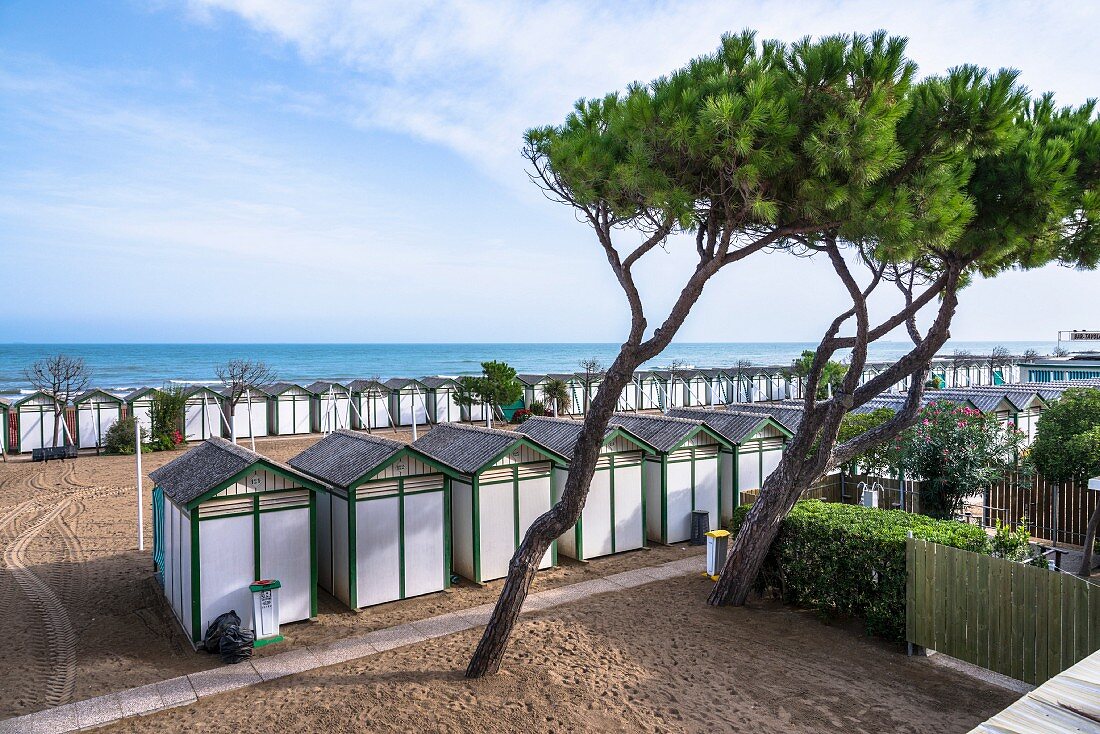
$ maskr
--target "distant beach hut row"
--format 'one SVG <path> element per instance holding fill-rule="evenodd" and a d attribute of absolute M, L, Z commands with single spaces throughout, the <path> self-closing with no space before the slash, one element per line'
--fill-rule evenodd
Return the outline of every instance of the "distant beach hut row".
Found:
<path fill-rule="evenodd" d="M 485 421 L 488 409 L 485 405 L 459 406 L 457 377 L 436 376 L 420 378 L 360 379 L 344 383 L 324 379 L 305 386 L 287 382 L 250 388 L 231 409 L 226 392 L 202 385 L 188 386 L 182 431 L 187 441 L 202 440 L 216 436 L 241 438 L 329 433 L 341 429 L 369 430 L 466 421 Z M 802 380 L 787 367 L 742 366 L 726 368 L 685 368 L 639 371 L 620 396 L 617 409 L 624 412 L 748 404 L 802 399 Z M 62 412 L 70 419 L 56 421 L 55 400 L 43 393 L 26 394 L 11 404 L 9 451 L 24 452 L 54 444 L 55 423 L 60 442 L 72 443 L 81 448 L 100 448 L 107 430 L 124 414 L 132 414 L 148 429 L 150 405 L 157 388 L 144 387 L 125 394 L 99 388 L 86 391 Z M 603 379 L 599 373 L 518 374 L 523 389 L 522 406 L 529 409 L 537 402 L 545 403 L 543 390 L 550 379 L 564 382 L 569 398 L 567 405 L 557 406 L 560 415 L 583 416 Z M 1010 377 L 1020 371 L 1019 365 L 993 366 L 988 359 L 936 359 L 932 367 L 947 389 L 1005 388 L 1014 384 Z M 886 365 L 871 363 L 862 371 L 861 382 L 876 378 Z M 905 379 L 887 389 L 886 394 L 909 388 Z"/>
<path fill-rule="evenodd" d="M 514 432 L 443 422 L 411 444 L 340 428 L 283 464 L 216 436 L 154 471 L 154 561 L 169 604 L 191 641 L 198 642 L 211 620 L 232 608 L 250 625 L 249 584 L 261 578 L 281 581 L 280 622 L 288 623 L 316 615 L 318 587 L 353 609 L 444 590 L 455 573 L 479 584 L 506 576 L 510 559 L 533 521 L 560 499 L 580 424 L 567 419 L 533 418 Z M 579 522 L 549 547 L 540 568 L 556 566 L 559 552 L 580 560 L 642 548 L 650 542 L 673 543 L 689 538 L 692 511 L 707 511 L 712 529 L 727 519 L 738 502 L 737 489 L 756 479 L 762 445 L 780 451 L 789 432 L 767 415 L 684 409 L 685 418 L 617 413 L 605 436 L 590 494 Z"/>

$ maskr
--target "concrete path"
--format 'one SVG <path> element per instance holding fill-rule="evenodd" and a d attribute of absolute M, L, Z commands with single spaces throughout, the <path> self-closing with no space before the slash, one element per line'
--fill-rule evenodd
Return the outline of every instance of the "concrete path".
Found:
<path fill-rule="evenodd" d="M 315 646 L 308 646 L 234 665 L 229 665 L 72 703 L 0 722 L 0 734 L 60 734 L 91 729 L 124 719 L 193 703 L 200 699 L 293 674 L 369 656 L 395 648 L 418 643 L 484 625 L 488 620 L 494 605 L 487 604 Z M 526 600 L 523 612 L 537 611 L 572 602 L 597 594 L 618 591 L 703 570 L 705 557 L 694 555 L 683 560 L 633 570 L 532 594 Z"/>

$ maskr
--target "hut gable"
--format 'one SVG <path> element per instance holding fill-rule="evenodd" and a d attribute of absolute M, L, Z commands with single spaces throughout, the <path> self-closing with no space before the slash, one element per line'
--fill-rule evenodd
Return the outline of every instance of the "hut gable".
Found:
<path fill-rule="evenodd" d="M 583 427 L 582 423 L 573 420 L 544 417 L 535 417 L 527 420 L 517 428 L 516 432 L 527 436 L 541 445 L 551 449 L 568 460 L 572 459 L 575 445 Z M 653 451 L 654 449 L 621 428 L 609 426 L 604 435 L 604 442 L 601 448 L 601 453 L 618 453 L 634 451 Z"/>
<path fill-rule="evenodd" d="M 119 404 L 123 402 L 123 398 L 117 396 L 109 393 L 99 388 L 92 388 L 81 393 L 73 398 L 73 404 L 76 405 L 93 402 L 96 403 L 104 403 Z"/>
<path fill-rule="evenodd" d="M 701 421 L 665 416 L 658 416 L 617 413 L 611 417 L 611 425 L 620 426 L 661 452 L 668 452 L 678 448 L 716 444 L 725 442 Z"/>
<path fill-rule="evenodd" d="M 37 391 L 32 393 L 22 396 L 13 401 L 12 406 L 18 408 L 24 406 L 40 406 L 44 405 L 55 406 L 59 401 L 51 395 L 45 392 Z"/>
<path fill-rule="evenodd" d="M 202 444 L 151 473 L 150 477 L 172 502 L 185 507 L 225 484 L 222 494 L 237 494 L 288 489 L 311 485 L 303 476 L 298 482 L 299 475 L 292 469 L 219 437 L 211 437 Z M 250 467 L 257 467 L 252 473 L 241 477 Z M 239 476 L 239 480 L 230 485 L 231 480 Z"/>
<path fill-rule="evenodd" d="M 145 399 L 150 399 L 160 391 L 156 388 L 150 387 L 141 387 L 130 392 L 123 397 L 123 401 L 128 404 L 133 404 L 135 401 Z"/>
<path fill-rule="evenodd" d="M 289 460 L 290 466 L 344 490 L 373 472 L 406 448 L 405 444 L 381 437 L 340 429 L 322 439 L 306 450 Z"/>
<path fill-rule="evenodd" d="M 428 457 L 464 474 L 474 474 L 488 466 L 539 461 L 556 460 L 564 463 L 565 459 L 551 450 L 544 447 L 537 448 L 530 439 L 517 433 L 473 426 L 440 424 L 413 443 L 412 447 Z M 514 445 L 522 440 L 528 442 L 518 446 Z"/>
<path fill-rule="evenodd" d="M 524 385 L 530 387 L 536 386 L 548 379 L 548 375 L 536 374 L 517 374 L 516 379 Z"/>
<path fill-rule="evenodd" d="M 285 382 L 279 382 L 261 386 L 262 390 L 270 396 L 275 397 L 285 394 L 293 394 L 306 395 L 310 394 L 308 390 L 295 383 Z"/>
<path fill-rule="evenodd" d="M 457 383 L 455 379 L 447 377 L 438 376 L 420 377 L 419 382 L 427 388 L 430 389 L 435 389 L 451 387 L 457 387 Z"/>
<path fill-rule="evenodd" d="M 772 437 L 789 437 L 792 433 L 766 413 L 747 411 L 720 411 L 686 408 L 669 410 L 669 416 L 700 420 L 732 444 L 739 444 L 751 438 Z"/>
<path fill-rule="evenodd" d="M 324 380 L 318 380 L 303 388 L 308 392 L 314 395 L 323 395 L 333 391 L 337 394 L 347 393 L 349 387 L 336 382 Z"/>
<path fill-rule="evenodd" d="M 768 415 L 793 434 L 797 431 L 803 417 L 803 410 L 800 403 L 788 401 L 781 404 L 771 403 L 732 403 L 727 405 L 725 409 L 730 412 L 753 413 L 763 413 Z"/>

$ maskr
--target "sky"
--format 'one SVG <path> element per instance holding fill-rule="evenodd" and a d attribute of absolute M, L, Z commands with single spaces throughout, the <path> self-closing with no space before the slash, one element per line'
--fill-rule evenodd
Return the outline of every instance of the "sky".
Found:
<path fill-rule="evenodd" d="M 130 0 L 71 2 L 5 0 L 0 12 L 0 342 L 614 342 L 624 338 L 629 320 L 623 297 L 590 230 L 531 185 L 519 151 L 525 128 L 562 121 L 575 101 L 655 78 L 716 47 L 723 32 L 750 28 L 779 39 L 881 29 L 910 38 L 909 54 L 928 75 L 961 63 L 1019 68 L 1023 84 L 1074 105 L 1098 94 L 1100 4 L 1092 0 L 965 2 L 683 0 L 679 2 L 384 2 L 280 0 Z M 716 276 L 676 338 L 682 341 L 815 341 L 845 300 L 828 263 L 776 254 L 750 258 Z M 1058 329 L 1100 328 L 1099 275 L 1055 267 L 978 282 L 963 292 L 951 336 L 964 340 L 1053 340 Z M 660 319 L 692 266 L 693 245 L 674 241 L 666 251 L 655 251 L 637 274 L 652 324 Z"/>

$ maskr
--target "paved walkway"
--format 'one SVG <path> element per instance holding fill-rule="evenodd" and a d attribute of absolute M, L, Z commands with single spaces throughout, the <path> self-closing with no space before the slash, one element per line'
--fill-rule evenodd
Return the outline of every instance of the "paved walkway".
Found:
<path fill-rule="evenodd" d="M 308 646 L 234 665 L 229 665 L 72 703 L 0 722 L 0 734 L 57 734 L 92 729 L 124 719 L 193 703 L 200 699 L 293 674 L 369 656 L 391 649 L 422 642 L 487 624 L 494 605 L 486 604 L 316 646 Z M 597 594 L 617 591 L 701 571 L 705 560 L 700 554 L 682 560 L 637 569 L 532 594 L 526 599 L 523 612 L 537 611 L 572 602 Z"/>

